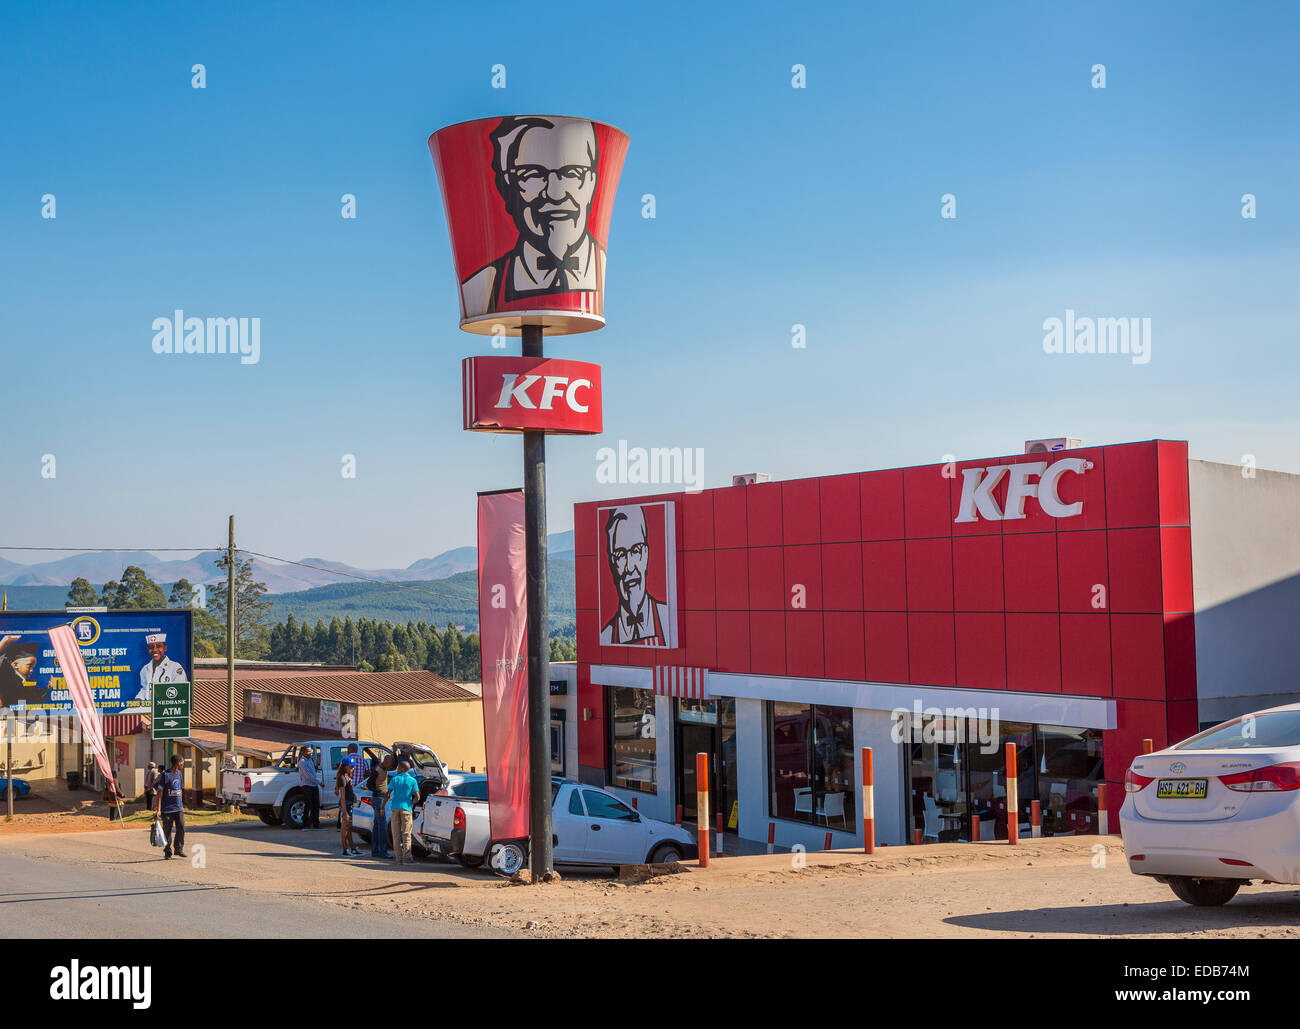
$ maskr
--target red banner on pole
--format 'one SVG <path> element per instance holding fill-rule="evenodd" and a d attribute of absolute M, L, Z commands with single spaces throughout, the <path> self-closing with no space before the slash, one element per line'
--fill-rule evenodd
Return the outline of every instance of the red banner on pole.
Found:
<path fill-rule="evenodd" d="M 116 783 L 116 776 L 108 756 L 100 713 L 95 707 L 87 670 L 76 638 L 70 625 L 51 627 L 49 634 L 53 649 L 80 722 L 83 735 L 90 744 L 97 763 L 106 780 L 112 783 Z"/>
<path fill-rule="evenodd" d="M 526 635 L 527 625 L 524 496 L 522 490 L 479 494 L 478 515 L 478 577 L 482 695 L 491 840 L 496 841 L 526 838 L 529 833 L 529 777 L 528 694 Z"/>

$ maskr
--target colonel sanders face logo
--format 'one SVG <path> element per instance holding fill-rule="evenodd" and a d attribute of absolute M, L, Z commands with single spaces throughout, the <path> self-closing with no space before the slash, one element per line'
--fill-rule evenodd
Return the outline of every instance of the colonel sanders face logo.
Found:
<path fill-rule="evenodd" d="M 550 294 L 600 291 L 603 286 L 605 250 L 590 233 L 591 204 L 597 187 L 599 154 L 594 124 L 585 120 L 530 116 L 504 118 L 490 134 L 496 187 L 518 232 L 514 248 L 471 275 L 461 285 L 465 312 L 494 312 L 516 299 Z"/>
<path fill-rule="evenodd" d="M 607 618 L 602 628 L 600 640 L 603 645 L 637 645 L 653 647 L 672 647 L 676 645 L 675 569 L 671 504 L 613 506 L 599 511 L 609 578 L 602 580 L 602 615 Z M 647 518 L 647 508 L 651 509 L 656 530 L 651 531 Z M 612 590 L 605 589 L 605 583 L 612 584 Z M 658 584 L 651 588 L 652 579 Z"/>

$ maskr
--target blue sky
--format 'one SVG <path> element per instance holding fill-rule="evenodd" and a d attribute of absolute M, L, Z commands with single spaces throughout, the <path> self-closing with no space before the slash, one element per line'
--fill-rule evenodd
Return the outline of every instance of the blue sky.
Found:
<path fill-rule="evenodd" d="M 0 545 L 211 548 L 224 540 L 226 514 L 236 514 L 241 544 L 266 553 L 393 567 L 473 540 L 474 492 L 519 483 L 520 441 L 461 431 L 459 361 L 489 344 L 459 330 L 454 273 L 426 135 L 451 122 L 506 113 L 580 114 L 618 125 L 632 137 L 610 233 L 605 330 L 549 342 L 548 353 L 601 362 L 606 382 L 605 435 L 549 441 L 549 528 L 571 528 L 573 502 L 642 491 L 596 483 L 596 450 L 607 445 L 703 447 L 706 487 L 756 469 L 780 479 L 1015 452 L 1026 438 L 1072 434 L 1093 442 L 1186 437 L 1193 456 L 1300 472 L 1298 97 L 1294 66 L 1300 15 L 1286 4 L 880 4 L 836 12 L 777 3 L 717 6 L 373 4 L 86 5 L 24 3 L 0 14 L 0 277 L 0 339 L 10 394 L 0 468 L 20 502 L 5 505 Z M 151 321 L 173 311 L 262 318 L 261 363 L 153 354 Z M 1152 359 L 1043 353 L 1043 320 L 1071 308 L 1081 315 L 1151 317 Z M 340 218 L 341 194 L 357 196 L 358 219 Z M 956 194 L 957 219 L 940 219 L 942 194 Z M 1258 218 L 1241 218 L 1241 194 L 1257 195 Z M 340 477 L 341 455 L 357 455 L 357 479 Z M 792 324 L 807 326 L 807 349 L 790 347 Z M 56 195 L 57 219 L 40 218 L 43 194 Z M 206 89 L 190 88 L 193 63 L 206 65 Z M 639 216 L 645 192 L 656 194 L 657 218 Z M 492 65 L 506 65 L 507 88 L 491 89 Z M 807 89 L 791 88 L 793 64 L 806 65 Z M 1106 89 L 1091 88 L 1093 64 L 1106 65 Z M 45 453 L 57 457 L 57 478 L 40 477 Z"/>

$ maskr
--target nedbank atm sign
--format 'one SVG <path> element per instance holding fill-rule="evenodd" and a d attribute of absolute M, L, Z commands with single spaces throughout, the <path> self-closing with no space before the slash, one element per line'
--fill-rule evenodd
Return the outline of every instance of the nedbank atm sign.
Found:
<path fill-rule="evenodd" d="M 1094 466 L 1092 462 L 1079 458 L 1064 458 L 1051 463 L 1039 461 L 987 467 L 964 468 L 962 491 L 955 523 L 969 523 L 981 520 L 998 521 L 1022 519 L 1026 517 L 1025 506 L 1028 499 L 1034 498 L 1044 513 L 1053 518 L 1066 518 L 1081 515 L 1083 507 L 1082 501 L 1065 504 L 1059 494 L 1061 480 L 1066 474 L 1083 475 Z M 994 492 L 1005 479 L 1007 485 L 1005 506 L 1000 509 Z"/>

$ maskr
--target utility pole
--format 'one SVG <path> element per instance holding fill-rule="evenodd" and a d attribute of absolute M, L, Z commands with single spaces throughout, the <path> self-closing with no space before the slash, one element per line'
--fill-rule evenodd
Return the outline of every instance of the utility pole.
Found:
<path fill-rule="evenodd" d="M 532 883 L 550 880 L 553 869 L 553 852 L 549 723 L 550 719 L 548 626 L 547 533 L 545 483 L 545 432 L 524 431 L 524 460 L 529 731 L 530 861 Z M 522 328 L 522 357 L 543 358 L 543 326 L 525 324 Z"/>
<path fill-rule="evenodd" d="M 234 664 L 235 618 L 236 595 L 235 588 L 235 519 L 233 513 L 229 519 L 228 553 L 227 642 L 227 685 L 228 699 L 227 737 L 226 746 L 228 751 L 233 754 L 235 749 L 234 738 L 235 706 Z"/>
<path fill-rule="evenodd" d="M 11 715 L 6 721 L 6 822 L 13 822 L 13 795 L 14 791 L 13 778 L 12 734 L 15 721 Z"/>

